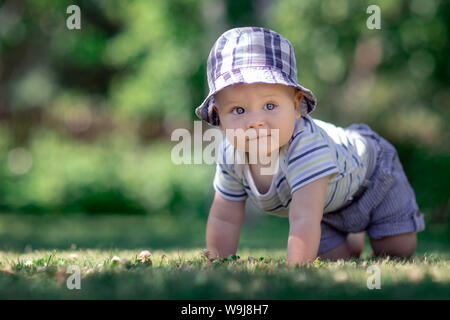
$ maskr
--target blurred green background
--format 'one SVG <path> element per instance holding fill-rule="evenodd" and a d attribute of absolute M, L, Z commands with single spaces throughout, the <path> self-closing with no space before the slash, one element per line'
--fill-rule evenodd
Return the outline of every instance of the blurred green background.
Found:
<path fill-rule="evenodd" d="M 320 102 L 312 117 L 343 126 L 365 122 L 397 147 L 402 162 L 427 223 L 426 233 L 450 241 L 450 129 L 450 61 L 450 1 L 401 1 L 395 0 L 373 1 L 328 0 L 322 1 L 270 0 L 150 0 L 123 1 L 115 0 L 84 1 L 42 0 L 38 1 L 0 0 L 0 241 L 0 248 L 19 247 L 28 243 L 38 246 L 55 246 L 59 242 L 31 236 L 34 226 L 76 215 L 118 215 L 154 217 L 162 227 L 167 220 L 175 227 L 177 219 L 185 225 L 197 221 L 203 229 L 213 196 L 214 165 L 174 165 L 169 154 L 176 143 L 169 140 L 175 128 L 193 129 L 196 108 L 207 94 L 206 61 L 210 49 L 217 37 L 229 28 L 252 25 L 271 28 L 290 40 L 296 52 L 300 83 L 313 90 Z M 77 4 L 81 10 L 81 31 L 66 28 L 67 6 Z M 369 30 L 366 25 L 368 5 L 377 4 L 381 10 L 381 30 Z M 286 223 L 277 218 L 264 216 L 250 207 L 247 223 L 256 226 L 265 219 L 275 224 Z M 104 234 L 111 235 L 120 223 L 114 220 Z M 111 245 L 127 241 L 123 233 L 120 239 L 112 240 Z M 19 222 L 28 221 L 30 227 L 12 227 Z M 199 232 L 195 244 L 199 245 L 205 236 Z M 182 232 L 177 229 L 177 238 L 182 243 Z M 82 242 L 86 235 L 73 238 Z"/>

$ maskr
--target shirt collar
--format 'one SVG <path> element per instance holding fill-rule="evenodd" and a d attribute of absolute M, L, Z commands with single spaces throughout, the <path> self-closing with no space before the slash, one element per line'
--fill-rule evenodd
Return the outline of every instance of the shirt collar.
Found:
<path fill-rule="evenodd" d="M 288 143 L 288 145 L 290 145 L 295 137 L 300 133 L 304 131 L 303 120 L 303 116 L 295 120 L 295 123 L 293 133 Z"/>

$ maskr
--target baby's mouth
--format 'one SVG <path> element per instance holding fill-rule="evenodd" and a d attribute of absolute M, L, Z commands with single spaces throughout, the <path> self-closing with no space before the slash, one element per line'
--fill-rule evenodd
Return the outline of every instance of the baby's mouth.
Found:
<path fill-rule="evenodd" d="M 252 138 L 246 137 L 246 140 L 249 141 L 254 140 L 258 140 L 265 137 L 269 137 L 272 135 L 262 135 Z"/>

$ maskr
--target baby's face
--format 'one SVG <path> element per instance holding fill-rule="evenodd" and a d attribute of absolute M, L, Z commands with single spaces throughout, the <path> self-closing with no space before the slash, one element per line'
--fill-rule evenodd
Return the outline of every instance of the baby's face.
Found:
<path fill-rule="evenodd" d="M 262 129 L 266 129 L 267 135 L 270 135 L 272 129 L 278 129 L 279 139 L 278 144 L 270 144 L 272 137 L 267 137 L 268 149 L 266 152 L 270 155 L 271 151 L 281 147 L 287 143 L 292 136 L 295 124 L 295 120 L 301 116 L 300 111 L 300 103 L 302 96 L 302 92 L 292 87 L 279 84 L 275 84 L 255 83 L 256 84 L 236 84 L 221 90 L 215 95 L 215 103 L 214 107 L 219 116 L 221 130 L 234 129 L 242 129 L 244 133 L 251 129 L 255 129 L 258 134 L 265 135 Z M 236 130 L 237 135 L 234 141 L 228 141 L 241 151 L 249 152 L 249 141 Z M 237 145 L 236 139 L 246 139 L 245 151 Z"/>

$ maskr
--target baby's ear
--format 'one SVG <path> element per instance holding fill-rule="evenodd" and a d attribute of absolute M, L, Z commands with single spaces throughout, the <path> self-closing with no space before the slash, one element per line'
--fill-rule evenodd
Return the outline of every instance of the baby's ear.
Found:
<path fill-rule="evenodd" d="M 219 118 L 219 111 L 218 107 L 214 102 L 212 105 L 213 109 L 216 113 Z M 220 121 L 220 117 L 219 120 L 219 128 L 223 130 L 222 127 L 222 123 Z"/>
<path fill-rule="evenodd" d="M 294 99 L 296 116 L 297 119 L 301 117 L 301 101 L 303 96 L 303 92 L 300 89 L 296 88 L 295 87 L 296 91 L 295 89 Z"/>

